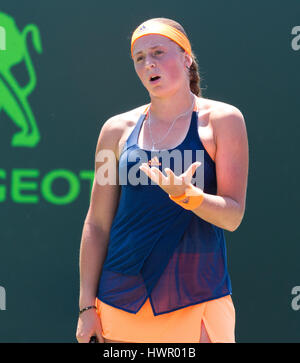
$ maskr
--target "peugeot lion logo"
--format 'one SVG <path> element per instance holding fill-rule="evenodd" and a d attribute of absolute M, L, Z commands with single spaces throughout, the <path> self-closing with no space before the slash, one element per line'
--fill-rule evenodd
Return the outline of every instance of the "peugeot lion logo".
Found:
<path fill-rule="evenodd" d="M 20 130 L 14 134 L 11 141 L 11 145 L 15 147 L 33 147 L 37 145 L 40 139 L 40 135 L 35 118 L 32 111 L 27 98 L 33 91 L 36 85 L 36 74 L 27 47 L 27 35 L 31 33 L 33 45 L 37 53 L 42 54 L 42 48 L 39 29 L 34 24 L 28 24 L 21 33 L 17 27 L 14 20 L 11 16 L 0 12 L 0 92 L 1 96 L 0 101 L 0 116 L 3 111 L 9 117 Z M 18 83 L 11 72 L 11 68 L 22 62 L 24 61 L 29 77 L 29 81 L 23 88 Z"/>

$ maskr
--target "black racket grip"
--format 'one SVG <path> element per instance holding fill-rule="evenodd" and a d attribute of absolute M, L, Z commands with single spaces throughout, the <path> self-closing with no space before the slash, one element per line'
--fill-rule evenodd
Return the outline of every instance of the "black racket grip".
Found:
<path fill-rule="evenodd" d="M 89 343 L 98 343 L 98 340 L 96 336 L 91 336 L 90 341 L 89 339 Z"/>

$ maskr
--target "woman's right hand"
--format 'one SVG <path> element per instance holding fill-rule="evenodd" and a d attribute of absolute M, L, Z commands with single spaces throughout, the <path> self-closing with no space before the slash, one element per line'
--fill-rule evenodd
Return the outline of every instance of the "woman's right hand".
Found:
<path fill-rule="evenodd" d="M 104 339 L 102 336 L 102 328 L 100 319 L 95 309 L 89 309 L 91 310 L 84 311 L 79 317 L 77 326 L 76 337 L 78 342 L 81 343 L 89 343 L 91 336 L 96 336 L 99 343 L 104 343 Z"/>

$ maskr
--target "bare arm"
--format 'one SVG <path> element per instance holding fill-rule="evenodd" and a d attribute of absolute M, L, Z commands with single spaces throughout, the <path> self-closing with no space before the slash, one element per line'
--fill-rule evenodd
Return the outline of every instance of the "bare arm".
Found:
<path fill-rule="evenodd" d="M 213 123 L 216 136 L 217 147 L 215 160 L 217 179 L 217 195 L 213 195 L 204 193 L 204 199 L 201 205 L 192 211 L 197 215 L 203 219 L 213 224 L 230 231 L 236 230 L 243 219 L 245 208 L 248 171 L 248 142 L 246 128 L 243 116 L 239 110 L 233 107 L 230 111 L 213 115 Z"/>
<path fill-rule="evenodd" d="M 89 209 L 83 227 L 80 251 L 80 259 L 79 263 L 80 269 L 80 294 L 79 305 L 80 309 L 89 305 L 94 305 L 97 292 L 98 284 L 104 260 L 106 256 L 110 230 L 113 219 L 118 205 L 120 189 L 119 185 L 115 184 L 100 185 L 97 181 L 96 177 L 98 168 L 104 165 L 107 161 L 100 162 L 96 160 L 99 152 L 108 151 L 115 153 L 116 151 L 120 131 L 113 126 L 115 120 L 111 119 L 104 124 L 100 133 L 96 149 L 95 158 L 95 176 L 93 184 Z M 116 168 L 116 177 L 117 175 L 117 166 Z"/>

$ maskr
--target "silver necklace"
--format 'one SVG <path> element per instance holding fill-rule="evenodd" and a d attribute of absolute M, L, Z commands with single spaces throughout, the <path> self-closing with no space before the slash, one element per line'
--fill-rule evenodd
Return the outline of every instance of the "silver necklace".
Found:
<path fill-rule="evenodd" d="M 173 121 L 167 132 L 164 137 L 160 140 L 156 142 L 155 143 L 152 135 L 151 126 L 152 119 L 151 121 L 151 115 L 150 113 L 151 107 L 150 105 L 149 112 L 148 123 L 150 134 L 151 139 L 152 143 L 152 147 L 151 150 L 153 151 L 158 150 L 154 148 L 154 145 L 160 144 L 168 135 L 171 130 L 177 119 L 191 112 L 191 110 L 193 110 L 195 102 L 195 98 L 194 96 L 193 101 L 191 108 L 189 108 L 189 110 L 177 116 Z"/>

